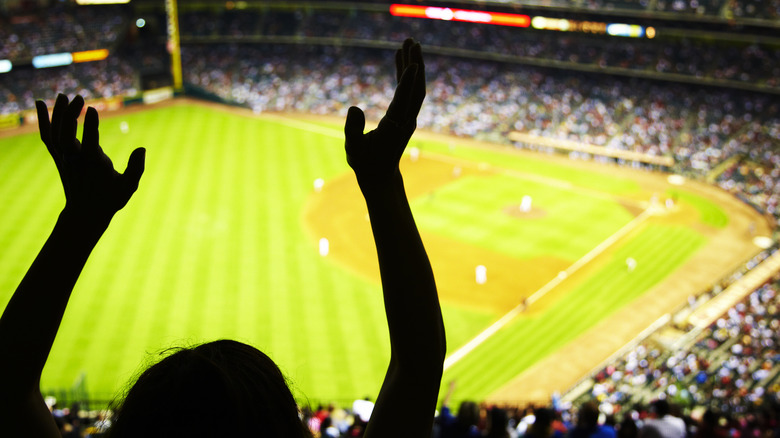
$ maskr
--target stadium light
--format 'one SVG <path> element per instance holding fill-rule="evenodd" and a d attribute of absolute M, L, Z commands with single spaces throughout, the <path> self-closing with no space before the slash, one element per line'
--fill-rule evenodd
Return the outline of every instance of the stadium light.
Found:
<path fill-rule="evenodd" d="M 107 58 L 110 52 L 106 49 L 99 49 L 95 50 L 76 52 L 71 53 L 73 63 L 96 61 L 103 60 Z"/>
<path fill-rule="evenodd" d="M 80 5 L 98 5 L 119 4 L 126 4 L 130 2 L 130 0 L 76 0 L 76 3 Z"/>
<path fill-rule="evenodd" d="M 0 73 L 6 73 L 11 71 L 12 69 L 12 62 L 9 60 L 4 59 L 0 60 Z"/>
<path fill-rule="evenodd" d="M 617 36 L 637 38 L 643 37 L 645 34 L 644 28 L 642 26 L 634 24 L 614 23 L 610 23 L 607 27 L 607 34 L 613 36 Z"/>
<path fill-rule="evenodd" d="M 73 57 L 71 53 L 56 53 L 58 54 L 53 54 L 36 56 L 32 59 L 32 63 L 35 68 L 45 68 L 69 65 L 73 63 Z"/>
<path fill-rule="evenodd" d="M 534 16 L 531 22 L 531 26 L 535 29 L 544 30 L 550 30 L 566 32 L 577 32 L 599 34 L 606 34 L 607 30 L 608 24 L 604 22 L 592 21 L 581 21 L 562 18 L 552 18 L 541 16 Z"/>
<path fill-rule="evenodd" d="M 572 20 L 564 18 L 552 18 L 541 16 L 534 16 L 531 21 L 531 28 L 542 30 L 549 30 L 565 32 L 576 32 L 598 34 L 606 34 L 612 36 L 639 38 L 643 37 L 652 38 L 656 37 L 656 31 L 652 26 L 645 29 L 642 25 L 621 23 L 610 23 L 595 21 L 584 21 Z"/>
<path fill-rule="evenodd" d="M 529 16 L 521 14 L 504 13 L 459 9 L 400 4 L 392 4 L 390 7 L 390 14 L 394 16 L 420 18 L 435 19 L 447 21 L 457 21 L 519 27 L 530 27 L 531 20 Z"/>

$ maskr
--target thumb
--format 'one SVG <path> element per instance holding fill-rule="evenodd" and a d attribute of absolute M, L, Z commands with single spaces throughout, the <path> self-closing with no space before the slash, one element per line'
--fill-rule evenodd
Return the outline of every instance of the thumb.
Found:
<path fill-rule="evenodd" d="M 134 193 L 138 187 L 139 181 L 145 169 L 145 158 L 146 152 L 145 148 L 136 148 L 131 154 L 129 158 L 127 167 L 123 175 L 125 180 L 125 183 L 130 194 Z"/>
<path fill-rule="evenodd" d="M 357 140 L 362 136 L 365 126 L 365 116 L 362 110 L 355 106 L 351 106 L 348 111 L 344 129 L 347 144 Z"/>

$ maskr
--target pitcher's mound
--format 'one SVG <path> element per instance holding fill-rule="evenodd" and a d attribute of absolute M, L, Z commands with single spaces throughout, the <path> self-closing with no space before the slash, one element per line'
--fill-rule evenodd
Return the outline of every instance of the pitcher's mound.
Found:
<path fill-rule="evenodd" d="M 503 212 L 513 217 L 521 219 L 537 219 L 545 217 L 548 213 L 544 210 L 539 208 L 533 207 L 529 210 L 525 211 L 521 206 L 521 204 L 514 204 L 516 205 L 511 205 L 504 208 Z"/>

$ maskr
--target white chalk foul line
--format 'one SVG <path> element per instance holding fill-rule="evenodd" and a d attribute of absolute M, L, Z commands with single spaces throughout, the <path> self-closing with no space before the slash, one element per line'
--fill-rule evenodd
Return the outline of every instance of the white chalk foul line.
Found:
<path fill-rule="evenodd" d="M 575 272 L 591 261 L 621 238 L 625 236 L 652 215 L 652 210 L 648 208 L 635 218 L 599 244 L 581 258 L 571 265 L 525 300 L 502 317 L 463 346 L 455 351 L 445 359 L 444 366 L 445 371 L 459 361 L 505 326 L 532 304 L 541 298 Z"/>
<path fill-rule="evenodd" d="M 326 136 L 343 140 L 344 138 L 344 132 L 340 130 L 330 128 L 284 116 L 273 114 L 264 114 L 260 113 L 258 117 L 286 126 Z"/>

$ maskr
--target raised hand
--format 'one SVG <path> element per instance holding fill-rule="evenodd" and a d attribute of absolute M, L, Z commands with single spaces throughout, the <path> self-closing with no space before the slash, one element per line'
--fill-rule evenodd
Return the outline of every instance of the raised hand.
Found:
<path fill-rule="evenodd" d="M 385 184 L 397 174 L 400 159 L 407 144 L 416 128 L 416 119 L 425 96 L 425 71 L 420 44 L 411 39 L 407 39 L 396 53 L 396 74 L 398 85 L 388 110 L 376 129 L 364 134 L 365 118 L 363 111 L 355 106 L 349 108 L 345 126 L 347 161 L 356 173 L 360 185 L 363 190 L 372 187 Z"/>
<path fill-rule="evenodd" d="M 51 121 L 45 103 L 36 101 L 41 136 L 56 164 L 66 194 L 66 204 L 46 242 L 19 285 L 0 318 L 0 388 L 0 423 L 9 425 L 8 436 L 60 437 L 60 434 L 39 390 L 40 378 L 74 286 L 90 254 L 107 228 L 113 215 L 126 204 L 137 188 L 139 180 L 144 170 L 145 150 L 140 148 L 131 153 L 126 172 L 122 175 L 115 171 L 112 163 L 99 146 L 98 133 L 98 116 L 94 107 L 87 110 L 82 141 L 76 140 L 77 120 L 84 106 L 84 100 L 79 95 L 71 102 L 60 93 L 55 104 Z"/>
<path fill-rule="evenodd" d="M 65 211 L 99 220 L 109 221 L 117 211 L 124 207 L 138 187 L 145 163 L 145 149 L 141 148 L 135 149 L 129 159 L 126 171 L 122 175 L 114 169 L 112 162 L 99 145 L 98 120 L 98 113 L 93 107 L 88 108 L 85 116 L 83 137 L 81 142 L 76 138 L 77 130 L 77 120 L 85 103 L 81 96 L 77 96 L 69 103 L 66 95 L 60 94 L 57 98 L 50 121 L 46 104 L 42 101 L 36 101 L 39 124 L 40 135 L 55 163 L 62 182 L 66 198 Z"/>
<path fill-rule="evenodd" d="M 425 96 L 425 74 L 420 44 L 408 38 L 396 55 L 396 74 L 398 85 L 389 108 L 376 129 L 364 135 L 365 119 L 363 112 L 355 106 L 349 109 L 345 126 L 347 161 L 354 170 L 365 199 L 377 252 L 391 347 L 391 359 L 370 420 L 364 434 L 364 438 L 423 438 L 430 437 L 434 412 L 441 379 L 446 348 L 445 332 L 433 272 L 411 212 L 399 166 L 400 158 L 416 127 L 416 119 Z M 397 422 L 401 416 L 405 422 Z"/>

